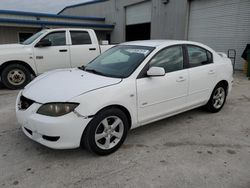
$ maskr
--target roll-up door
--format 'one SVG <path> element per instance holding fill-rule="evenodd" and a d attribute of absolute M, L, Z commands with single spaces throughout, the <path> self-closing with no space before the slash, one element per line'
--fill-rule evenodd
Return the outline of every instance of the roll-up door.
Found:
<path fill-rule="evenodd" d="M 188 39 L 194 41 L 201 42 L 209 46 L 217 51 L 219 51 L 227 53 L 228 49 L 235 49 L 237 54 L 236 59 L 236 69 L 242 69 L 242 64 L 243 60 L 241 57 L 243 51 L 247 43 L 250 43 L 250 0 L 192 0 L 190 3 L 190 11 L 189 22 Z"/>

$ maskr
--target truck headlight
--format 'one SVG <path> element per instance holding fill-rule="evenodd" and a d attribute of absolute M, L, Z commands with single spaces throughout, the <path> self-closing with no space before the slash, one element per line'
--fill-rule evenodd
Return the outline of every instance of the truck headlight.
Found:
<path fill-rule="evenodd" d="M 67 114 L 73 111 L 79 104 L 77 103 L 48 103 L 43 105 L 38 109 L 37 113 L 43 115 L 55 117 L 62 116 Z"/>

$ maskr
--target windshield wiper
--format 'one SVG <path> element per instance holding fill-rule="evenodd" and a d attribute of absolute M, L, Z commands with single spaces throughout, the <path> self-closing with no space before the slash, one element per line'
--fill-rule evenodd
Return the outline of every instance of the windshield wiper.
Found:
<path fill-rule="evenodd" d="M 88 72 L 100 75 L 104 76 L 106 75 L 102 73 L 98 71 L 97 71 L 94 69 L 83 69 L 87 72 Z"/>

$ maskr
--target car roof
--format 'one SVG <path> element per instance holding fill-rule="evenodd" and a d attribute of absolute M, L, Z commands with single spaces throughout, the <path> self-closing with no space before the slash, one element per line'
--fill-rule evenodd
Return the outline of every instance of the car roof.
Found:
<path fill-rule="evenodd" d="M 213 49 L 206 45 L 201 43 L 197 42 L 182 40 L 142 40 L 140 41 L 134 41 L 122 43 L 119 45 L 130 45 L 139 46 L 154 47 L 152 48 L 160 47 L 160 48 L 169 46 L 174 45 L 183 44 L 187 44 L 199 46 L 208 50 L 214 53 L 215 51 Z"/>
<path fill-rule="evenodd" d="M 162 46 L 162 45 L 166 46 L 178 44 L 190 44 L 201 45 L 200 43 L 188 41 L 182 40 L 140 40 L 142 41 L 138 41 L 126 42 L 119 45 L 131 45 L 140 46 L 155 47 Z"/>
<path fill-rule="evenodd" d="M 91 29 L 77 28 L 54 28 L 52 29 L 42 29 L 45 31 L 60 31 L 71 30 L 84 31 L 94 31 Z"/>

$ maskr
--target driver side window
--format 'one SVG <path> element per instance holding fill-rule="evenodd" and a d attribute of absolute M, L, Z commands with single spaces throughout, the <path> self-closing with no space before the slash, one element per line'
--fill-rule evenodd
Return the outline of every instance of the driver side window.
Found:
<path fill-rule="evenodd" d="M 182 46 L 178 46 L 180 45 L 177 46 L 169 47 L 165 49 L 164 49 L 154 56 L 152 60 L 151 58 L 150 64 L 149 62 L 150 67 L 160 67 L 164 68 L 166 73 L 175 71 L 182 70 L 183 68 L 183 57 Z"/>
<path fill-rule="evenodd" d="M 63 32 L 54 32 L 49 34 L 45 36 L 42 40 L 48 40 L 53 44 L 50 46 L 62 46 L 66 45 L 66 40 L 65 31 L 61 31 Z"/>

